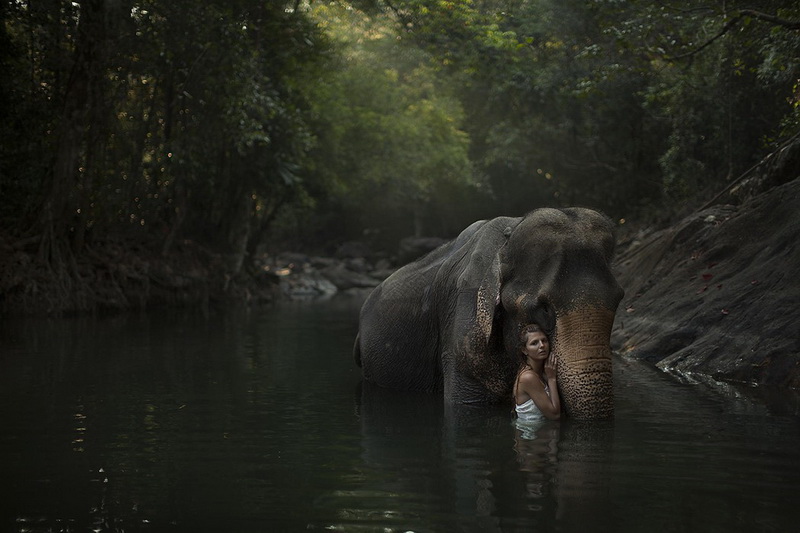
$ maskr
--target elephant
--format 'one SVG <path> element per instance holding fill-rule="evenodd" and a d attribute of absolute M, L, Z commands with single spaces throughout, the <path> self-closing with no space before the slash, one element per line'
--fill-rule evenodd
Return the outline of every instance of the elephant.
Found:
<path fill-rule="evenodd" d="M 387 388 L 442 392 L 446 401 L 461 404 L 497 404 L 511 401 L 511 388 L 520 364 L 518 335 L 525 324 L 535 322 L 544 328 L 551 340 L 552 351 L 557 357 L 558 385 L 566 415 L 580 419 L 600 419 L 613 417 L 612 363 L 610 337 L 616 311 L 624 292 L 609 268 L 615 245 L 614 225 L 607 216 L 588 208 L 539 208 L 522 217 L 502 217 L 475 222 L 453 239 L 416 261 L 401 267 L 374 289 L 362 305 L 354 348 L 354 358 L 365 380 Z"/>

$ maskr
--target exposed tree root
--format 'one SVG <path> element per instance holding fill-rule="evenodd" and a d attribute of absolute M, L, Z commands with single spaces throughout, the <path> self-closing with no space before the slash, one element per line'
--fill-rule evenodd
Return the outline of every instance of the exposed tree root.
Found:
<path fill-rule="evenodd" d="M 0 315 L 59 315 L 107 310 L 131 310 L 163 305 L 207 305 L 211 302 L 236 299 L 244 292 L 257 301 L 270 301 L 274 296 L 268 287 L 254 287 L 254 282 L 245 275 L 233 280 L 225 275 L 223 262 L 220 257 L 189 241 L 176 243 L 168 256 L 163 256 L 158 249 L 114 241 L 98 243 L 86 247 L 80 256 L 59 248 L 55 253 L 41 254 L 41 239 L 28 239 L 24 242 L 13 241 L 0 234 Z"/>

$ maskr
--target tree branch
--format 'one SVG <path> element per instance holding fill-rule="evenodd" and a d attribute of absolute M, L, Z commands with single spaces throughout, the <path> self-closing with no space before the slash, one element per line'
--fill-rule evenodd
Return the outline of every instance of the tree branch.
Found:
<path fill-rule="evenodd" d="M 697 54 L 712 44 L 727 33 L 743 19 L 749 17 L 789 29 L 795 31 L 800 31 L 800 22 L 783 19 L 775 16 L 747 9 L 743 9 L 738 12 L 738 14 L 725 24 L 721 30 L 713 37 L 695 49 L 680 55 L 666 58 L 669 60 L 678 60 L 693 56 Z"/>
<path fill-rule="evenodd" d="M 684 59 L 696 55 L 722 37 L 736 25 L 745 15 L 739 13 L 738 15 L 726 23 L 721 30 L 721 31 L 703 44 L 693 50 L 676 56 L 666 58 L 673 61 Z"/>
<path fill-rule="evenodd" d="M 747 16 L 770 23 L 774 25 L 784 27 L 791 30 L 800 31 L 800 21 L 793 21 L 784 19 L 771 15 L 752 10 L 746 9 L 740 11 L 740 15 Z"/>

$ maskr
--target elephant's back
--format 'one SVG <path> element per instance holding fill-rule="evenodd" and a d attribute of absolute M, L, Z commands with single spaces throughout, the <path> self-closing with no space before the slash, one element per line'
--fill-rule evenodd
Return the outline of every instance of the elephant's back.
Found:
<path fill-rule="evenodd" d="M 396 272 L 375 289 L 362 307 L 356 351 L 365 378 L 379 385 L 392 388 L 418 390 L 435 390 L 441 387 L 441 374 L 438 361 L 438 322 L 436 314 L 437 303 L 434 297 L 431 284 L 435 275 L 435 271 L 419 272 L 406 266 Z"/>

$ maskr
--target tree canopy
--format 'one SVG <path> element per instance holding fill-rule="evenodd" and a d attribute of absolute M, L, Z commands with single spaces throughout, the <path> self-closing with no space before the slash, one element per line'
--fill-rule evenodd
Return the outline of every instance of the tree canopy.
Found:
<path fill-rule="evenodd" d="M 411 233 L 450 236 L 475 219 L 500 214 L 518 215 L 541 205 L 588 205 L 619 219 L 666 211 L 731 181 L 800 129 L 800 8 L 793 2 L 765 1 L 688 2 L 543 0 L 233 1 L 140 0 L 60 2 L 3 2 L 0 35 L 1 110 L 0 214 L 3 230 L 50 265 L 63 265 L 93 242 L 123 238 L 168 253 L 178 240 L 193 239 L 226 255 L 232 274 L 261 246 L 329 247 L 343 241 L 378 235 L 377 246 Z"/>

